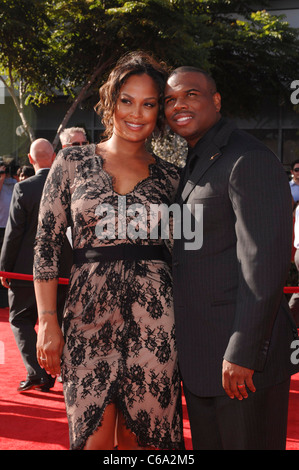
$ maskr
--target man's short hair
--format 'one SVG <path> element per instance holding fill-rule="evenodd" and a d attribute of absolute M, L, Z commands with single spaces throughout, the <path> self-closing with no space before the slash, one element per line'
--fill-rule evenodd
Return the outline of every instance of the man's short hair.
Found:
<path fill-rule="evenodd" d="M 71 143 L 71 139 L 77 132 L 83 133 L 86 139 L 86 132 L 84 128 L 78 127 L 70 127 L 72 128 L 67 128 L 62 131 L 59 136 L 60 140 L 62 145 L 70 144 Z"/>
<path fill-rule="evenodd" d="M 180 66 L 172 71 L 169 76 L 170 79 L 170 77 L 179 73 L 186 73 L 190 72 L 197 73 L 204 75 L 208 81 L 210 85 L 212 94 L 217 92 L 217 87 L 216 83 L 214 79 L 206 70 L 199 68 L 191 66 Z"/>
<path fill-rule="evenodd" d="M 299 159 L 294 160 L 291 164 L 291 169 L 293 170 L 295 165 L 298 164 L 299 164 Z"/>

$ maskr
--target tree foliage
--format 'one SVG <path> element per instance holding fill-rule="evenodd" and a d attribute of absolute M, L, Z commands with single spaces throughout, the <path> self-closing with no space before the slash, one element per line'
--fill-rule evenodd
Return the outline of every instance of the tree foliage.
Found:
<path fill-rule="evenodd" d="M 69 98 L 70 107 L 58 130 L 64 128 L 79 103 L 95 104 L 99 87 L 118 58 L 125 52 L 140 49 L 150 52 L 170 66 L 193 65 L 210 70 L 213 74 L 223 97 L 226 113 L 245 117 L 252 116 L 258 112 L 262 97 L 269 96 L 277 102 L 289 93 L 291 82 L 296 78 L 298 50 L 298 32 L 290 27 L 282 17 L 276 17 L 263 10 L 259 12 L 255 3 L 242 0 L 152 0 L 134 1 L 112 0 L 2 0 L 0 7 L 0 79 L 5 82 L 14 100 L 27 133 L 33 138 L 26 116 L 25 109 L 28 103 L 43 104 L 58 94 L 63 94 Z M 266 7 L 268 2 L 258 2 Z"/>
<path fill-rule="evenodd" d="M 53 26 L 48 14 L 48 2 L 43 0 L 2 0 L 0 7 L 0 78 L 7 88 L 17 109 L 25 129 L 32 141 L 34 134 L 26 118 L 25 107 L 28 103 L 26 99 L 33 94 L 38 95 L 38 103 L 45 102 L 51 88 L 59 84 L 52 63 L 51 32 Z"/>
<path fill-rule="evenodd" d="M 264 10 L 250 13 L 247 18 L 231 20 L 215 19 L 213 27 L 217 33 L 210 54 L 211 70 L 220 87 L 228 113 L 244 117 L 253 116 L 258 112 L 264 97 L 272 98 L 276 104 L 280 104 L 285 100 L 289 101 L 290 91 L 290 84 L 296 75 L 299 52 L 298 31 L 290 28 L 283 16 L 274 17 Z"/>

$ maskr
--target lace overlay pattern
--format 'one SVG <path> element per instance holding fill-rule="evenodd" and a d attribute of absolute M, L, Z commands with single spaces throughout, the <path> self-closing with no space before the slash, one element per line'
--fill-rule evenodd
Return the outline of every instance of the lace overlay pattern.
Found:
<path fill-rule="evenodd" d="M 152 446 L 161 449 L 184 449 L 183 439 L 180 380 L 177 362 L 174 321 L 171 270 L 165 261 L 120 261 L 86 263 L 72 268 L 64 317 L 65 345 L 62 360 L 62 374 L 69 428 L 71 449 L 82 449 L 90 435 L 100 426 L 106 406 L 113 401 L 121 411 L 129 429 L 134 432 L 141 447 Z M 116 238 L 99 239 L 96 229 L 100 217 L 98 208 L 100 204 L 108 204 L 115 209 L 115 226 L 117 231 L 121 216 L 119 212 L 119 195 L 114 191 L 112 179 L 104 170 L 101 157 L 95 153 L 95 145 L 66 149 L 58 154 L 47 178 L 41 203 L 35 250 L 34 275 L 35 280 L 53 279 L 58 277 L 60 252 L 67 227 L 71 225 L 73 248 L 111 246 L 121 243 L 162 244 L 165 240 L 151 239 L 148 232 L 145 237 L 120 239 Z M 169 205 L 173 202 L 179 179 L 178 168 L 156 157 L 156 163 L 149 166 L 149 177 L 138 183 L 132 191 L 125 196 L 126 209 L 132 204 L 143 204 L 150 212 L 149 204 L 163 204 Z M 126 222 L 130 222 L 130 216 L 125 213 Z"/>

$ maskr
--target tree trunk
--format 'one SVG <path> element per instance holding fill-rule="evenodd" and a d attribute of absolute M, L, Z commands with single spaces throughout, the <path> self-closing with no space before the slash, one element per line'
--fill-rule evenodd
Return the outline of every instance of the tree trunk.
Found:
<path fill-rule="evenodd" d="M 115 57 L 110 57 L 107 61 L 97 67 L 93 73 L 88 81 L 80 91 L 76 98 L 67 112 L 58 128 L 57 133 L 52 143 L 55 150 L 59 142 L 59 137 L 60 133 L 64 130 L 69 120 L 75 111 L 80 102 L 82 101 L 87 91 L 91 86 L 94 82 L 113 61 Z"/>
<path fill-rule="evenodd" d="M 6 80 L 1 76 L 0 77 L 1 81 L 3 82 L 12 98 L 20 118 L 25 131 L 27 134 L 29 138 L 31 143 L 35 140 L 35 136 L 34 132 L 25 115 L 23 107 L 23 101 L 22 103 L 23 96 L 21 92 L 20 93 L 20 98 L 17 97 L 15 91 L 13 83 L 9 86 Z"/>

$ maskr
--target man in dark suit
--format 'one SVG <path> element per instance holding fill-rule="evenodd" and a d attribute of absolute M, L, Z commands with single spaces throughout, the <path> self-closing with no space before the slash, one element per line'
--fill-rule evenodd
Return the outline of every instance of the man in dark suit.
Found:
<path fill-rule="evenodd" d="M 52 145 L 45 139 L 38 139 L 30 146 L 29 160 L 35 171 L 35 175 L 15 185 L 10 206 L 10 210 L 2 247 L 0 265 L 1 271 L 33 275 L 33 251 L 38 219 L 39 206 L 44 184 L 50 168 L 55 158 L 55 154 Z M 8 279 L 1 277 L 1 283 L 8 288 L 8 297 L 10 313 L 9 319 L 13 333 L 27 372 L 26 380 L 20 382 L 18 392 L 24 392 L 33 388 L 46 391 L 53 387 L 55 380 L 50 376 L 39 366 L 36 356 L 36 334 L 35 327 L 38 317 L 33 282 L 24 280 Z M 61 261 L 61 277 L 68 277 L 72 258 L 72 251 L 67 239 Z M 61 320 L 67 289 L 67 285 L 60 285 L 58 299 L 58 312 Z"/>
<path fill-rule="evenodd" d="M 221 116 L 221 97 L 212 78 L 203 71 L 189 67 L 182 67 L 171 73 L 165 91 L 165 114 L 171 129 L 187 140 L 189 151 L 178 194 L 177 204 L 190 208 L 195 228 L 193 241 L 186 238 L 186 218 L 182 217 L 181 236 L 174 240 L 173 263 L 175 315 L 179 360 L 189 414 L 194 449 L 285 449 L 290 375 L 299 371 L 298 364 L 293 364 L 291 358 L 297 331 L 282 291 L 290 268 L 292 236 L 292 201 L 287 177 L 277 157 L 263 144 Z"/>

